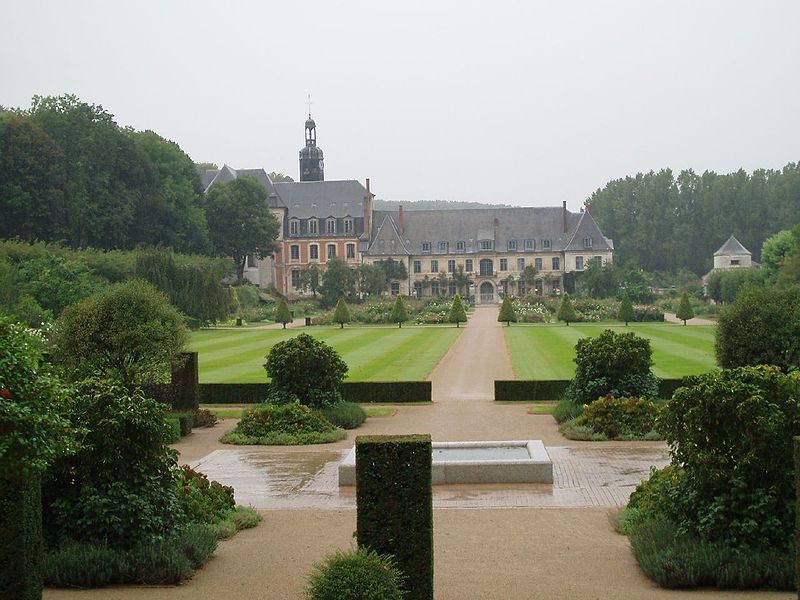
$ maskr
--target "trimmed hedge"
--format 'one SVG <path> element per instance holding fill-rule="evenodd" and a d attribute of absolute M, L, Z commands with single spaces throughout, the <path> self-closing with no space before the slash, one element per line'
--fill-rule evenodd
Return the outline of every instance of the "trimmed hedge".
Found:
<path fill-rule="evenodd" d="M 408 578 L 403 582 L 409 600 L 433 600 L 433 520 L 432 497 L 432 445 L 430 435 L 404 435 L 400 436 L 357 436 L 356 442 L 357 539 L 359 547 L 365 547 L 382 554 L 394 555 L 398 567 Z"/>
<path fill-rule="evenodd" d="M 0 479 L 0 547 L 0 598 L 12 598 L 20 600 L 39 600 L 42 596 L 42 564 L 43 558 L 41 480 L 39 474 L 23 479 Z"/>
<path fill-rule="evenodd" d="M 529 402 L 558 400 L 563 394 L 571 380 L 495 380 L 495 401 L 520 401 Z M 659 385 L 659 398 L 671 398 L 675 390 L 683 385 L 683 379 L 661 379 Z"/>
<path fill-rule="evenodd" d="M 795 532 L 795 548 L 800 550 L 800 437 L 794 437 L 794 457 L 795 477 L 796 499 Z M 796 551 L 796 581 L 800 582 L 800 551 Z"/>
<path fill-rule="evenodd" d="M 172 414 L 167 416 L 166 421 L 170 425 L 171 429 L 168 437 L 166 441 L 169 445 L 180 440 L 181 436 L 181 427 L 180 420 L 177 415 Z"/>
<path fill-rule="evenodd" d="M 344 401 L 356 403 L 398 403 L 427 402 L 431 401 L 431 381 L 411 381 L 409 382 L 343 382 L 339 388 Z M 200 403 L 241 404 L 256 404 L 264 402 L 269 393 L 270 383 L 229 384 L 217 383 L 199 384 L 199 395 Z"/>

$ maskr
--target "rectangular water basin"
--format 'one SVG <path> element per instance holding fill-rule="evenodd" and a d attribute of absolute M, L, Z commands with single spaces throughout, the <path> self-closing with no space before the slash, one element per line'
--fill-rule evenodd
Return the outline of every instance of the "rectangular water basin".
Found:
<path fill-rule="evenodd" d="M 553 468 L 551 460 L 541 440 L 523 440 L 514 441 L 433 442 L 432 447 L 432 484 L 497 483 L 553 483 Z M 339 465 L 339 486 L 354 486 L 356 482 L 355 463 L 355 448 L 354 446 Z"/>

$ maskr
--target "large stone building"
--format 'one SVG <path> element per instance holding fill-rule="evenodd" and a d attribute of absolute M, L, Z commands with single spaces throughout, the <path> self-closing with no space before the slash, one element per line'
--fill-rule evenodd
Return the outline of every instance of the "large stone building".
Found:
<path fill-rule="evenodd" d="M 613 242 L 604 236 L 589 212 L 568 212 L 565 201 L 560 207 L 463 209 L 374 211 L 369 179 L 365 185 L 353 180 L 324 181 L 323 152 L 316 144 L 316 125 L 310 114 L 305 124 L 305 147 L 300 150 L 300 182 L 273 183 L 263 169 L 236 170 L 227 166 L 206 172 L 203 180 L 206 190 L 216 183 L 244 175 L 254 176 L 267 190 L 269 208 L 283 225 L 279 239 L 280 249 L 272 260 L 248 259 L 245 274 L 249 281 L 262 287 L 274 286 L 288 296 L 302 296 L 305 292 L 301 286 L 301 272 L 315 262 L 323 271 L 330 258 L 340 258 L 353 267 L 391 258 L 405 264 L 408 278 L 389 282 L 392 295 L 452 295 L 458 287 L 453 274 L 469 281 L 467 292 L 479 302 L 496 302 L 502 294 L 520 295 L 531 291 L 540 295 L 561 292 L 565 274 L 583 271 L 592 260 L 605 264 L 613 260 Z M 521 277 L 526 267 L 534 267 L 536 275 L 532 285 Z"/>

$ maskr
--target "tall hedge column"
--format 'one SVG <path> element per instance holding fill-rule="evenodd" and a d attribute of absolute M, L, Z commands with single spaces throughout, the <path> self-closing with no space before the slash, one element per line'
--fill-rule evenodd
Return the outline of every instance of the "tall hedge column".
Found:
<path fill-rule="evenodd" d="M 794 460 L 795 476 L 796 498 L 796 511 L 795 540 L 796 548 L 800 548 L 800 437 L 794 437 Z M 796 554 L 796 571 L 797 581 L 800 582 L 800 550 Z M 798 598 L 800 598 L 800 586 L 798 589 Z"/>
<path fill-rule="evenodd" d="M 433 521 L 432 498 L 432 444 L 430 435 L 406 435 L 402 436 L 360 436 L 356 438 L 357 536 L 358 545 L 395 557 L 398 566 L 407 577 L 405 584 L 409 600 L 433 600 Z"/>
<path fill-rule="evenodd" d="M 0 538 L 0 598 L 20 600 L 40 600 L 42 596 L 42 524 L 41 477 L 37 472 L 26 477 L 10 478 L 0 477 Z"/>

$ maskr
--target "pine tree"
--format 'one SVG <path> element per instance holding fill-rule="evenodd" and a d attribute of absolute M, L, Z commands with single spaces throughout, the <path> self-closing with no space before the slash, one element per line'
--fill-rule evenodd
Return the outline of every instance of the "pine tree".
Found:
<path fill-rule="evenodd" d="M 339 300 L 336 306 L 333 317 L 333 321 L 340 324 L 340 328 L 344 329 L 343 328 L 345 323 L 349 323 L 351 319 L 350 311 L 346 302 L 342 296 Z"/>
<path fill-rule="evenodd" d="M 518 318 L 515 310 L 508 296 L 503 299 L 498 317 L 498 322 L 506 322 L 507 326 L 510 326 L 510 322 L 517 322 Z"/>
<path fill-rule="evenodd" d="M 569 327 L 569 323 L 577 320 L 577 315 L 568 293 L 564 293 L 561 304 L 557 312 L 556 316 L 558 320 L 566 322 Z"/>
<path fill-rule="evenodd" d="M 629 296 L 627 291 L 625 291 L 617 314 L 617 319 L 624 322 L 627 327 L 629 321 L 633 321 L 635 317 L 632 302 Z"/>
<path fill-rule="evenodd" d="M 681 298 L 680 303 L 676 312 L 676 317 L 682 320 L 685 327 L 687 320 L 692 318 L 695 316 L 691 305 L 689 300 L 688 293 L 684 292 Z"/>
<path fill-rule="evenodd" d="M 286 300 L 282 299 L 279 303 L 276 309 L 275 316 L 276 322 L 281 323 L 284 329 L 286 328 L 286 324 L 292 322 L 292 317 Z"/>
<path fill-rule="evenodd" d="M 402 297 L 398 295 L 396 299 L 390 315 L 390 321 L 394 323 L 398 323 L 400 329 L 402 327 L 402 323 L 408 320 L 408 313 Z"/>
<path fill-rule="evenodd" d="M 467 318 L 466 312 L 459 294 L 456 294 L 453 299 L 448 316 L 448 322 L 452 323 L 454 322 L 459 327 L 460 322 L 466 322 Z"/>

